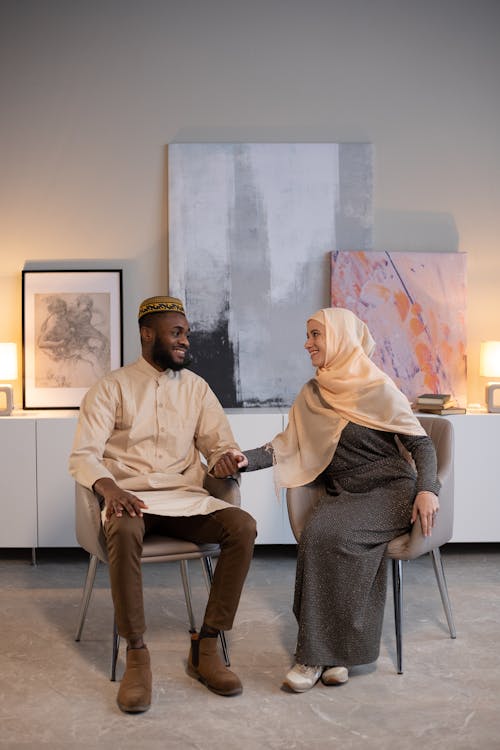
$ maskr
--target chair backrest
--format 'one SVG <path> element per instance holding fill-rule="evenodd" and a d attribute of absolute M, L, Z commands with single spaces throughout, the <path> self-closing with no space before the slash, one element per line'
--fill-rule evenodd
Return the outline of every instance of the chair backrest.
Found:
<path fill-rule="evenodd" d="M 423 537 L 419 519 L 413 526 L 411 531 L 392 540 L 388 546 L 387 556 L 402 559 L 412 559 L 440 546 L 451 539 L 453 528 L 453 459 L 454 445 L 453 426 L 448 420 L 438 416 L 423 416 L 418 419 L 434 443 L 437 459 L 437 473 L 442 486 L 439 497 L 440 505 L 432 535 L 428 537 Z M 290 523 L 293 534 L 298 541 L 309 516 L 324 489 L 322 482 L 317 481 L 301 487 L 287 489 L 287 504 Z"/>
<path fill-rule="evenodd" d="M 75 524 L 77 540 L 81 547 L 91 554 L 96 555 L 100 561 L 107 562 L 106 544 L 101 521 L 101 509 L 98 496 L 93 492 L 79 483 L 75 483 Z M 205 474 L 204 486 L 211 495 L 236 506 L 240 506 L 241 500 L 239 483 L 232 479 L 221 479 Z"/>
<path fill-rule="evenodd" d="M 319 480 L 306 485 L 287 489 L 286 494 L 288 514 L 291 528 L 297 542 L 299 541 L 302 532 L 322 492 L 324 492 L 324 484 Z"/>
<path fill-rule="evenodd" d="M 419 420 L 426 431 L 433 441 L 437 459 L 437 474 L 441 484 L 439 496 L 440 507 L 431 536 L 423 537 L 419 518 L 414 524 L 411 531 L 394 539 L 390 542 L 386 553 L 389 558 L 408 560 L 413 559 L 441 546 L 451 539 L 453 532 L 454 489 L 454 473 L 453 469 L 454 451 L 454 435 L 452 422 L 440 416 L 420 416 Z"/>
<path fill-rule="evenodd" d="M 240 481 L 239 476 L 237 480 L 232 478 L 223 479 L 215 477 L 206 473 L 204 480 L 204 487 L 209 493 L 212 496 L 225 501 L 232 505 L 239 506 L 241 505 L 241 496 L 239 486 Z"/>
<path fill-rule="evenodd" d="M 106 545 L 101 520 L 101 509 L 98 497 L 88 488 L 76 482 L 75 483 L 75 530 L 77 540 L 81 547 L 91 554 L 96 555 L 100 561 L 107 561 L 107 556 Z"/>

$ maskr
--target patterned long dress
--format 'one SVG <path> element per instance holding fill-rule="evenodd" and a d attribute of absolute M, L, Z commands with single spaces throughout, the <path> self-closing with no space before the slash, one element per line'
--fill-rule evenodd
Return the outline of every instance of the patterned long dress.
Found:
<path fill-rule="evenodd" d="M 350 423 L 344 429 L 331 463 L 323 473 L 325 489 L 302 533 L 298 550 L 293 610 L 299 625 L 295 659 L 302 664 L 329 666 L 351 666 L 373 662 L 378 658 L 386 595 L 387 571 L 384 556 L 388 541 L 409 530 L 412 505 L 418 491 L 427 490 L 438 494 L 440 486 L 436 474 L 436 458 L 432 442 L 429 437 L 397 435 L 400 441 L 413 458 L 415 468 L 401 454 L 393 433 L 378 431 Z M 262 449 L 245 452 L 250 461 L 248 471 L 272 464 L 272 455 Z"/>

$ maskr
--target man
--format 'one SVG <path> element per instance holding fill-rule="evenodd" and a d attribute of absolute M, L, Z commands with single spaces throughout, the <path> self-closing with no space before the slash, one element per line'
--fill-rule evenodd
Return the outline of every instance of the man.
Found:
<path fill-rule="evenodd" d="M 206 457 L 209 472 L 225 452 L 238 448 L 220 403 L 204 380 L 188 370 L 189 327 L 181 300 L 170 297 L 153 297 L 143 301 L 138 312 L 142 355 L 136 362 L 106 375 L 88 391 L 82 402 L 69 468 L 76 481 L 94 490 L 104 501 L 104 530 L 108 551 L 111 588 L 118 632 L 128 643 L 126 670 L 116 699 L 122 712 L 139 712 L 147 710 L 151 702 L 151 673 L 149 653 L 143 639 L 145 624 L 140 560 L 144 535 L 153 531 L 199 543 L 219 543 L 221 550 L 200 633 L 192 637 L 187 673 L 198 679 L 214 692 L 227 696 L 241 693 L 242 687 L 239 678 L 225 666 L 217 651 L 217 631 L 231 628 L 251 560 L 256 533 L 254 519 L 244 511 L 209 495 L 203 488 L 204 471 L 198 452 Z"/>

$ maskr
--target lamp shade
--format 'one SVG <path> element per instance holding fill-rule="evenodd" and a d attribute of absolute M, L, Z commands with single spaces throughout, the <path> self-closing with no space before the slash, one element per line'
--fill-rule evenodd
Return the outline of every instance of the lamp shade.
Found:
<path fill-rule="evenodd" d="M 15 343 L 0 343 L 0 380 L 12 381 L 17 379 L 18 375 L 17 364 L 17 347 Z"/>
<path fill-rule="evenodd" d="M 481 342 L 480 349 L 480 375 L 485 377 L 494 378 L 500 378 L 500 341 L 487 341 Z"/>

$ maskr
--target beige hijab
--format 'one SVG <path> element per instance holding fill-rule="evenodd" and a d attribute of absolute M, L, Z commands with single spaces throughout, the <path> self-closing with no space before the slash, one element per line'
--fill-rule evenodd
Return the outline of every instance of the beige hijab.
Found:
<path fill-rule="evenodd" d="M 349 421 L 377 430 L 414 435 L 425 435 L 426 433 L 413 413 L 409 401 L 389 377 L 372 362 L 370 357 L 375 347 L 375 343 L 366 325 L 350 311 L 342 308 L 328 308 L 319 311 L 310 317 L 326 327 L 326 354 L 324 366 L 317 369 L 315 377 L 303 386 L 291 408 L 287 428 L 272 440 L 275 457 L 275 481 L 279 487 L 295 487 L 312 482 L 331 461 L 343 429 Z"/>

